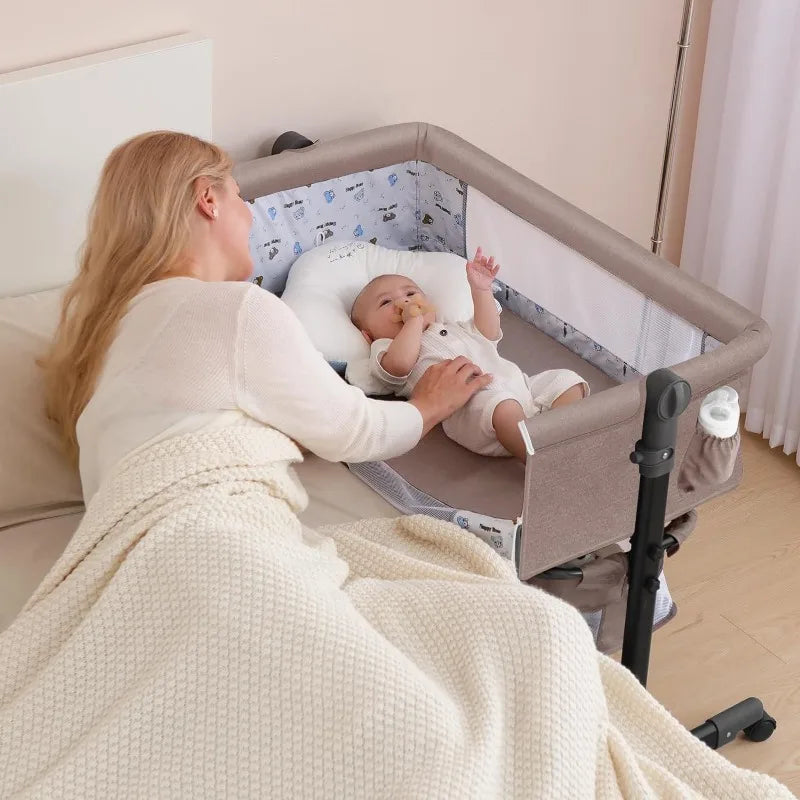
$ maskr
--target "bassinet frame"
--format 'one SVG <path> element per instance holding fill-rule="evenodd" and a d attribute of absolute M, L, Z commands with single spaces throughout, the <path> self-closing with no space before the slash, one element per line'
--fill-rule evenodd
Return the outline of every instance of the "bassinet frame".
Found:
<path fill-rule="evenodd" d="M 235 172 L 243 197 L 249 200 L 338 177 L 415 160 L 425 162 L 454 177 L 577 253 L 721 343 L 713 350 L 671 367 L 693 387 L 691 402 L 678 427 L 676 452 L 679 463 L 694 433 L 700 402 L 708 392 L 727 382 L 745 397 L 750 371 L 768 348 L 771 333 L 763 320 L 501 162 L 449 132 L 423 123 L 409 123 L 381 128 L 239 164 Z M 635 379 L 597 393 L 578 404 L 559 408 L 526 421 L 525 427 L 533 449 L 525 469 L 518 571 L 523 580 L 577 557 L 630 537 L 636 519 L 632 502 L 637 487 L 625 450 L 637 438 L 644 412 L 645 382 Z M 678 488 L 675 474 L 671 479 L 666 518 L 673 521 L 709 498 L 733 489 L 741 479 L 741 460 L 727 483 L 704 491 L 686 492 Z M 537 531 L 527 528 L 524 521 L 536 519 Z"/>

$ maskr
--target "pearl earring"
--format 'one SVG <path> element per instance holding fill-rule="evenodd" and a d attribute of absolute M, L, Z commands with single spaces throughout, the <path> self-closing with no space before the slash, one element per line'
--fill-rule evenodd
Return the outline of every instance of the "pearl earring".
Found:
<path fill-rule="evenodd" d="M 212 207 L 212 217 L 216 219 L 218 216 L 218 210 L 215 206 L 213 209 Z"/>

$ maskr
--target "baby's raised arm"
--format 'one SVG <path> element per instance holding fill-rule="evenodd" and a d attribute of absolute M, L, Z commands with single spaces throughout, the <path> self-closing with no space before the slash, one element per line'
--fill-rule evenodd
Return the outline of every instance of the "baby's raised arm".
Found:
<path fill-rule="evenodd" d="M 493 257 L 487 259 L 479 246 L 473 259 L 467 262 L 466 268 L 468 281 L 470 285 L 473 303 L 473 314 L 475 326 L 483 336 L 492 341 L 497 341 L 500 337 L 500 324 L 499 315 L 492 291 L 492 283 L 499 270 L 500 265 L 496 264 Z"/>

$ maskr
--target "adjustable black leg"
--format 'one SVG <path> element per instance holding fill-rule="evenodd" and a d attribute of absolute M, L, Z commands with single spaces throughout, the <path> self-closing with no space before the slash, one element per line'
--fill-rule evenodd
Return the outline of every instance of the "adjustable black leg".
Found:
<path fill-rule="evenodd" d="M 632 671 L 642 684 L 646 685 L 656 598 L 663 557 L 665 516 L 670 471 L 673 467 L 678 418 L 688 405 L 691 395 L 689 384 L 670 371 L 662 368 L 649 375 L 646 382 L 647 393 L 641 441 L 637 442 L 631 461 L 639 465 L 640 481 L 635 527 L 629 558 L 629 588 L 623 644 L 622 663 Z"/>
<path fill-rule="evenodd" d="M 629 591 L 621 662 L 646 686 L 656 599 L 664 553 L 670 539 L 664 536 L 665 515 L 670 472 L 673 468 L 678 419 L 689 404 L 691 393 L 688 383 L 666 368 L 650 373 L 646 382 L 647 393 L 641 440 L 637 444 L 630 460 L 639 465 L 640 481 L 635 528 L 629 558 Z M 770 737 L 776 728 L 776 721 L 766 712 L 758 698 L 749 698 L 707 720 L 691 732 L 714 749 L 734 740 L 741 730 L 751 741 L 762 741 Z"/>

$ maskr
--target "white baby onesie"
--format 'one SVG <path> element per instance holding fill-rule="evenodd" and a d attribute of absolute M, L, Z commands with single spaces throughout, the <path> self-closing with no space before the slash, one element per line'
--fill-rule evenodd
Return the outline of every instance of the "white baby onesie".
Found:
<path fill-rule="evenodd" d="M 443 423 L 443 429 L 450 438 L 476 453 L 493 456 L 510 455 L 498 441 L 492 423 L 492 416 L 497 405 L 504 400 L 513 399 L 520 403 L 527 419 L 550 407 L 559 396 L 575 385 L 583 385 L 586 397 L 589 392 L 588 384 L 574 371 L 563 369 L 548 370 L 533 376 L 526 376 L 516 364 L 498 354 L 497 345 L 503 334 L 494 342 L 483 336 L 470 318 L 467 322 L 450 323 L 434 322 L 423 332 L 418 361 L 408 375 L 401 377 L 390 375 L 380 364 L 381 359 L 391 343 L 391 339 L 376 340 L 371 346 L 370 361 L 370 374 L 381 384 L 399 396 L 410 397 L 418 381 L 431 365 L 460 356 L 465 356 L 485 372 L 493 375 L 492 383 L 474 395 L 472 399 Z"/>

